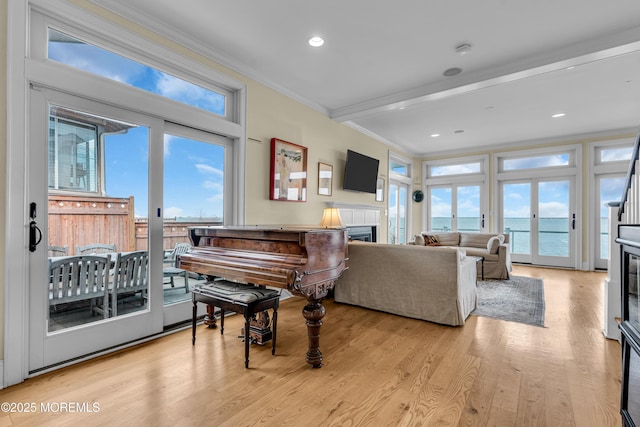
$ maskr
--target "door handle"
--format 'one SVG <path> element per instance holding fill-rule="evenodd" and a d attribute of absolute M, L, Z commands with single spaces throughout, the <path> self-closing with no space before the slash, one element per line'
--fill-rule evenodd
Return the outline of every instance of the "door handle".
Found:
<path fill-rule="evenodd" d="M 37 245 L 41 242 L 42 238 L 42 233 L 35 221 L 32 220 L 29 225 L 29 248 L 30 252 L 35 252 Z"/>
<path fill-rule="evenodd" d="M 37 225 L 35 220 L 37 213 L 37 206 L 35 202 L 31 202 L 29 208 L 30 223 L 29 224 L 29 252 L 35 252 L 37 245 L 41 242 L 42 238 L 42 232 Z"/>
<path fill-rule="evenodd" d="M 571 227 L 574 231 L 575 230 L 576 218 L 576 214 L 574 214 L 576 213 L 572 214 L 572 218 Z"/>

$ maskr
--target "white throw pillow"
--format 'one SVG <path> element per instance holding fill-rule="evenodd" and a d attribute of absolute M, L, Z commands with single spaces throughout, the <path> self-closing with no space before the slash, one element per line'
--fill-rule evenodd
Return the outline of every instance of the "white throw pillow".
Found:
<path fill-rule="evenodd" d="M 487 244 L 487 249 L 490 254 L 495 254 L 498 252 L 498 248 L 500 244 L 500 240 L 498 236 L 494 236 L 489 239 L 489 240 Z"/>
<path fill-rule="evenodd" d="M 425 240 L 423 236 L 421 235 L 415 235 L 414 238 L 414 245 L 423 246 L 425 245 Z"/>

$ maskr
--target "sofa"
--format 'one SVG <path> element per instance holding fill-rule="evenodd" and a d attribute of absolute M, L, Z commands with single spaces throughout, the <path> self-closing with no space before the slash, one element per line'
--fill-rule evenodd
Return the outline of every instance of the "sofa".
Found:
<path fill-rule="evenodd" d="M 464 251 L 455 248 L 423 247 L 362 242 L 350 242 L 348 247 L 349 267 L 338 280 L 334 289 L 334 298 L 336 302 L 354 305 L 416 319 L 420 319 L 446 325 L 463 325 L 465 320 L 476 307 L 477 302 L 476 283 L 476 259 L 465 256 Z"/>
<path fill-rule="evenodd" d="M 446 247 L 454 247 L 465 250 L 468 256 L 482 256 L 484 259 L 483 266 L 479 263 L 477 267 L 477 273 L 480 278 L 482 271 L 484 267 L 484 279 L 509 279 L 512 268 L 510 253 L 509 235 L 471 232 L 434 232 L 424 231 L 420 235 L 414 236 L 414 241 L 409 244 L 420 246 L 437 247 L 443 248 Z"/>

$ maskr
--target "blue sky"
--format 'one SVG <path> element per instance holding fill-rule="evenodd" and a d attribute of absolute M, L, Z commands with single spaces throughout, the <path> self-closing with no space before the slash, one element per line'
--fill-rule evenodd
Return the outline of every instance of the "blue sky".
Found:
<path fill-rule="evenodd" d="M 164 135 L 164 217 L 223 217 L 223 189 L 224 147 L 170 135 Z M 80 42 L 74 43 L 50 29 L 50 40 L 64 39 L 64 42 L 51 41 L 48 46 L 48 58 L 132 86 L 224 116 L 225 102 L 224 96 L 152 68 L 94 46 Z M 108 135 L 105 144 L 105 175 L 107 195 L 115 197 L 134 197 L 136 217 L 148 217 L 148 188 L 149 130 L 145 127 L 138 127 L 129 130 L 126 134 Z"/>
<path fill-rule="evenodd" d="M 222 147 L 167 135 L 164 142 L 165 176 L 164 217 L 222 217 L 223 163 L 224 152 Z M 108 51 L 79 41 L 70 42 L 70 38 L 50 29 L 49 58 L 98 75 L 179 101 L 224 116 L 225 102 L 224 96 Z M 136 128 L 123 135 L 110 136 L 106 144 L 106 185 L 108 195 L 119 197 L 135 196 L 135 215 L 141 217 L 147 217 L 148 159 L 148 128 Z M 540 216 L 562 218 L 568 216 L 568 184 L 559 182 L 540 184 L 539 199 Z M 505 217 L 512 218 L 529 217 L 530 189 L 527 185 L 507 185 L 503 199 Z M 566 165 L 569 160 L 567 155 L 546 156 L 504 160 L 504 169 L 511 170 Z M 479 187 L 470 186 L 458 188 L 458 216 L 479 216 Z M 450 194 L 439 190 L 431 194 L 432 216 L 450 216 Z M 621 181 L 612 179 L 602 181 L 600 194 L 603 201 L 619 200 Z M 479 163 L 434 168 L 435 175 L 446 174 L 478 172 Z M 618 160 L 627 156 L 627 150 L 614 150 L 603 151 L 603 160 Z M 393 192 L 389 197 L 391 207 L 397 203 Z M 606 216 L 607 207 L 601 206 L 601 214 Z"/>

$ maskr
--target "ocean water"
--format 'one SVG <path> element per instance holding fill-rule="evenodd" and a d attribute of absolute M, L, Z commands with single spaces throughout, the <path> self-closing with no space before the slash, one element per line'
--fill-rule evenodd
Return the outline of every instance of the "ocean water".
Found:
<path fill-rule="evenodd" d="M 539 218 L 539 245 L 540 255 L 547 256 L 569 256 L 569 233 L 570 222 L 568 218 Z M 515 254 L 530 254 L 530 243 L 531 235 L 529 218 L 505 218 L 505 227 L 503 232 L 510 235 L 511 252 Z M 458 222 L 458 231 L 480 231 L 480 226 L 478 218 L 471 218 L 459 217 Z M 601 218 L 601 229 L 600 244 L 602 257 L 606 259 L 608 255 L 608 233 L 607 218 Z M 447 217 L 437 217 L 432 219 L 432 231 L 444 231 L 451 230 L 451 219 Z"/>
<path fill-rule="evenodd" d="M 549 256 L 568 256 L 569 252 L 568 234 L 570 223 L 568 218 L 539 218 L 539 239 L 540 255 Z M 528 254 L 530 250 L 530 227 L 528 218 L 505 218 L 505 233 L 510 234 L 511 252 L 517 254 Z M 600 252 L 603 259 L 608 259 L 608 218 L 601 218 Z M 478 218 L 459 217 L 458 222 L 458 231 L 480 231 L 480 223 Z M 451 217 L 436 217 L 432 219 L 432 231 L 451 231 Z M 395 218 L 390 218 L 390 227 L 394 227 Z M 399 227 L 404 231 L 404 223 L 403 219 Z"/>

